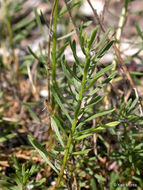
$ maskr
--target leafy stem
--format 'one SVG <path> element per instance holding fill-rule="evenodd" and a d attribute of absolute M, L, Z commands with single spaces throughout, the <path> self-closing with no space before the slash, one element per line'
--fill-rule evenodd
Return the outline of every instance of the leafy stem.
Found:
<path fill-rule="evenodd" d="M 81 106 L 84 90 L 85 85 L 86 81 L 86 78 L 90 62 L 89 51 L 90 50 L 87 50 L 86 59 L 84 67 L 84 71 L 82 79 L 81 86 L 79 93 L 78 102 L 75 110 L 74 117 L 71 130 L 70 135 L 69 135 L 66 148 L 63 160 L 60 172 L 58 177 L 57 180 L 55 187 L 56 190 L 59 187 L 62 177 L 64 173 L 65 168 L 68 160 L 70 147 L 71 147 L 73 137 L 75 130 L 78 120 L 78 118 Z"/>

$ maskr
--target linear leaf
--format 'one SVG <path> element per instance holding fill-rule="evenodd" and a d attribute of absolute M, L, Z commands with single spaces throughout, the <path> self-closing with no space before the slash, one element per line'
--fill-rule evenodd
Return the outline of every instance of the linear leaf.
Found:
<path fill-rule="evenodd" d="M 88 122 L 96 118 L 100 117 L 104 115 L 106 115 L 113 112 L 114 111 L 116 110 L 114 109 L 110 110 L 108 110 L 95 114 L 91 116 L 83 122 L 82 122 L 76 127 L 79 128 L 80 127 L 87 122 Z"/>
<path fill-rule="evenodd" d="M 92 62 L 93 61 L 96 59 L 97 59 L 96 62 L 100 60 L 106 53 L 112 45 L 114 41 L 115 40 L 111 40 L 111 41 L 105 43 L 95 56 L 92 58 Z"/>
<path fill-rule="evenodd" d="M 14 36 L 13 41 L 15 43 L 17 43 L 25 38 L 26 38 L 26 37 L 32 29 L 36 24 L 35 22 L 31 22 L 25 29 L 21 29 L 23 30 L 19 32 Z"/>
<path fill-rule="evenodd" d="M 93 79 L 92 80 L 88 86 L 84 91 L 86 91 L 93 86 L 96 81 L 102 76 L 106 73 L 104 72 L 108 72 L 107 71 L 112 69 L 113 68 L 113 64 L 112 64 L 108 66 L 103 69 L 100 70 L 102 71 L 100 71 L 94 75 Z"/>
<path fill-rule="evenodd" d="M 36 8 L 34 7 L 33 9 L 37 23 L 41 33 L 45 40 L 48 41 L 45 34 L 42 26 L 41 21 Z"/>
<path fill-rule="evenodd" d="M 102 38 L 94 48 L 94 49 L 91 50 L 94 51 L 104 42 L 104 41 L 107 37 L 110 31 L 111 31 L 110 27 L 105 33 Z"/>
<path fill-rule="evenodd" d="M 64 143 L 61 136 L 56 122 L 55 121 L 53 117 L 51 117 L 51 120 L 52 126 L 57 136 L 59 141 L 63 148 L 64 147 L 65 147 Z"/>
<path fill-rule="evenodd" d="M 80 59 L 77 55 L 76 48 L 76 41 L 74 39 L 73 42 L 70 43 L 70 46 L 75 60 L 78 65 L 82 65 L 82 61 Z"/>
<path fill-rule="evenodd" d="M 127 102 L 127 103 L 124 110 L 125 112 L 129 109 L 129 105 L 130 106 L 132 102 L 132 98 L 130 98 Z"/>
<path fill-rule="evenodd" d="M 28 45 L 27 49 L 28 47 L 28 50 L 33 56 L 35 58 L 40 62 L 43 63 L 41 59 L 41 58 L 38 57 L 32 50 Z"/>
<path fill-rule="evenodd" d="M 88 48 L 90 49 L 95 39 L 98 29 L 97 25 L 93 31 L 92 31 L 88 44 Z"/>
<path fill-rule="evenodd" d="M 100 88 L 102 88 L 106 85 L 116 76 L 117 72 L 115 70 L 115 72 L 108 76 L 108 78 L 106 79 L 99 85 L 93 90 L 91 90 L 93 91 L 89 93 L 88 96 L 92 96 L 93 95 L 99 91 L 102 89 Z"/>
<path fill-rule="evenodd" d="M 81 155 L 86 154 L 92 149 L 86 149 L 81 151 L 75 152 L 73 152 L 72 155 Z"/>
<path fill-rule="evenodd" d="M 73 85 L 76 91 L 78 92 L 79 90 L 77 87 L 77 85 L 76 87 L 70 75 L 70 73 L 68 73 L 68 69 L 67 71 L 65 64 L 66 66 L 66 62 L 64 58 L 64 56 L 61 62 L 62 68 L 66 77 L 71 85 Z"/>
<path fill-rule="evenodd" d="M 58 38 L 57 40 L 59 41 L 70 37 L 71 36 L 77 32 L 75 30 L 63 36 Z M 92 21 L 89 21 L 83 24 L 83 28 L 87 27 L 92 24 Z"/>
<path fill-rule="evenodd" d="M 70 37 L 77 32 L 73 31 L 61 37 L 57 38 L 58 42 L 59 41 Z"/>
<path fill-rule="evenodd" d="M 7 190 L 9 189 L 10 190 L 16 190 L 17 188 L 12 184 L 3 180 L 0 180 L 0 187 L 7 188 Z"/>
<path fill-rule="evenodd" d="M 135 72 L 130 72 L 129 71 L 130 75 L 143 76 L 143 72 L 137 72 L 133 71 Z"/>
<path fill-rule="evenodd" d="M 136 98 L 132 103 L 130 107 L 127 111 L 129 113 L 136 105 L 138 101 L 138 98 Z"/>
<path fill-rule="evenodd" d="M 14 25 L 13 30 L 15 33 L 17 30 L 21 30 L 20 29 L 25 27 L 30 24 L 33 20 L 31 19 L 25 18 L 21 20 L 21 21 Z"/>
<path fill-rule="evenodd" d="M 5 135 L 1 134 L 0 137 L 0 143 L 12 138 L 16 136 L 18 134 L 15 133 L 11 133 L 13 134 L 3 134 Z"/>
<path fill-rule="evenodd" d="M 59 48 L 56 54 L 57 54 L 56 57 L 56 59 L 61 58 L 61 56 L 66 48 L 69 44 L 69 42 L 67 42 L 60 48 Z"/>
<path fill-rule="evenodd" d="M 39 122 L 40 122 L 40 119 L 39 118 L 33 111 L 29 106 L 25 105 L 24 105 L 33 118 Z"/>
<path fill-rule="evenodd" d="M 87 104 L 84 110 L 85 111 L 90 108 L 94 106 L 96 104 L 100 102 L 105 96 L 100 97 L 102 96 L 97 96 L 88 103 L 90 104 Z"/>
<path fill-rule="evenodd" d="M 24 102 L 21 104 L 28 106 L 38 105 L 42 103 L 43 103 L 43 99 L 42 101 L 32 102 Z"/>
<path fill-rule="evenodd" d="M 67 11 L 66 7 L 64 6 L 60 12 L 59 15 L 59 17 L 63 16 L 63 13 L 64 15 Z M 70 10 L 71 10 L 75 7 L 81 3 L 81 1 L 79 1 L 75 2 L 75 3 L 70 5 Z"/>
<path fill-rule="evenodd" d="M 81 81 L 77 76 L 70 68 L 68 64 L 65 65 L 67 69 L 69 72 L 70 74 L 71 72 L 72 77 L 74 77 L 77 81 L 81 83 Z"/>
<path fill-rule="evenodd" d="M 53 164 L 49 161 L 47 157 L 46 158 L 47 155 L 53 158 L 53 155 L 45 150 L 36 140 L 29 135 L 28 134 L 28 138 L 33 147 L 37 150 L 40 155 L 49 166 L 58 174 L 59 172 L 58 171 Z M 58 158 L 54 156 L 54 159 L 56 159 Z"/>
<path fill-rule="evenodd" d="M 53 87 L 51 87 L 51 90 L 54 97 L 57 103 L 60 107 L 64 113 L 70 121 L 72 124 L 72 120 L 68 113 L 68 112 L 64 107 L 60 99 L 55 91 Z"/>
<path fill-rule="evenodd" d="M 138 24 L 135 24 L 138 34 L 141 38 L 143 41 L 143 33 L 140 29 Z"/>
<path fill-rule="evenodd" d="M 57 125 L 61 130 L 66 137 L 67 137 L 66 131 L 64 129 L 61 124 L 59 120 L 56 116 L 55 113 L 52 117 L 54 121 L 55 121 Z"/>
<path fill-rule="evenodd" d="M 106 129 L 117 126 L 120 122 L 116 121 L 112 122 L 111 122 L 101 126 L 96 126 L 92 128 L 78 132 L 76 133 L 74 138 L 77 140 L 80 140 L 92 135 L 95 133 L 100 132 Z"/>

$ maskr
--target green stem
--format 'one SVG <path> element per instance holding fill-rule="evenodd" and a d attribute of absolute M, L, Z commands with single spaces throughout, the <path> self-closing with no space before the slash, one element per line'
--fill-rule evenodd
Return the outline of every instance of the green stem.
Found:
<path fill-rule="evenodd" d="M 52 47 L 52 80 L 55 84 L 56 72 L 56 45 L 57 41 L 56 36 L 57 24 L 58 10 L 58 0 L 56 0 L 56 2 L 54 12 L 53 27 L 53 32 Z"/>
<path fill-rule="evenodd" d="M 88 55 L 88 51 L 87 53 L 86 60 L 84 68 L 84 71 L 82 79 L 81 86 L 79 94 L 78 103 L 76 107 L 76 108 L 73 121 L 70 135 L 69 135 L 66 148 L 63 160 L 61 169 L 58 177 L 57 180 L 55 187 L 56 190 L 59 187 L 62 177 L 64 173 L 65 168 L 68 160 L 69 155 L 69 151 L 71 146 L 72 141 L 76 126 L 76 125 L 78 121 L 78 116 L 80 111 L 83 95 L 86 79 L 87 73 L 89 67 L 90 61 L 90 59 Z"/>
<path fill-rule="evenodd" d="M 55 5 L 54 11 L 53 22 L 53 32 L 52 47 L 52 83 L 53 87 L 55 86 L 56 78 L 56 50 L 57 40 L 56 35 L 57 27 L 58 11 L 58 4 L 59 0 L 56 0 Z M 53 109 L 55 105 L 54 103 L 54 99 L 52 96 L 52 105 Z"/>

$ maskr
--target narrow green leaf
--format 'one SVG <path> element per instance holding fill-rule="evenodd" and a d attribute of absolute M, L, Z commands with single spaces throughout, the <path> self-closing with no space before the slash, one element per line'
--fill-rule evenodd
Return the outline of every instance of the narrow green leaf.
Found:
<path fill-rule="evenodd" d="M 19 22 L 13 26 L 13 30 L 15 33 L 18 29 L 19 31 L 20 29 L 25 27 L 30 24 L 33 20 L 31 19 L 25 18 L 21 20 Z"/>
<path fill-rule="evenodd" d="M 45 40 L 48 41 L 44 32 L 43 27 L 41 23 L 41 21 L 36 8 L 34 7 L 33 9 L 37 23 L 41 33 Z"/>
<path fill-rule="evenodd" d="M 98 29 L 97 25 L 93 31 L 92 31 L 88 44 L 88 48 L 90 49 L 95 39 Z"/>
<path fill-rule="evenodd" d="M 3 180 L 0 180 L 0 187 L 6 187 L 10 189 L 11 190 L 13 190 L 14 186 L 14 185 L 10 183 Z"/>
<path fill-rule="evenodd" d="M 129 113 L 136 105 L 138 101 L 138 98 L 136 98 L 132 103 L 130 107 L 127 111 Z"/>
<path fill-rule="evenodd" d="M 120 122 L 116 121 L 112 122 L 111 122 L 101 126 L 96 126 L 92 128 L 78 132 L 76 132 L 75 137 L 74 135 L 75 140 L 81 140 L 94 134 L 100 132 L 109 128 L 117 126 Z"/>
<path fill-rule="evenodd" d="M 90 134 L 85 134 L 78 137 L 74 138 L 76 141 L 84 139 L 94 134 L 95 133 L 92 134 L 88 133 Z"/>
<path fill-rule="evenodd" d="M 86 149 L 81 151 L 75 152 L 73 152 L 72 155 L 81 155 L 88 154 L 88 152 L 92 149 Z"/>
<path fill-rule="evenodd" d="M 44 182 L 45 184 L 47 179 L 45 178 L 41 178 L 39 181 L 34 184 L 34 187 L 42 187 L 40 186 L 43 184 Z M 37 189 L 38 189 L 39 188 L 37 188 Z"/>
<path fill-rule="evenodd" d="M 105 33 L 102 38 L 94 48 L 94 49 L 91 50 L 94 51 L 104 42 L 108 35 L 111 30 L 110 27 Z"/>
<path fill-rule="evenodd" d="M 101 182 L 106 182 L 107 181 L 106 178 L 103 177 L 103 176 L 96 174 L 93 176 Z"/>
<path fill-rule="evenodd" d="M 77 32 L 73 31 L 61 37 L 57 38 L 58 42 L 59 41 L 70 37 Z"/>
<path fill-rule="evenodd" d="M 143 76 L 143 72 L 137 72 L 133 71 L 135 72 L 130 72 L 129 71 L 130 75 Z"/>
<path fill-rule="evenodd" d="M 35 22 L 31 22 L 25 29 L 21 29 L 23 30 L 17 33 L 16 34 L 13 39 L 13 42 L 16 43 L 17 43 L 22 40 L 26 38 L 29 34 L 29 33 L 36 24 Z"/>
<path fill-rule="evenodd" d="M 114 41 L 115 40 L 111 40 L 111 41 L 105 43 L 101 49 L 99 51 L 92 59 L 93 61 L 96 57 L 98 61 L 99 60 L 106 54 L 106 53 L 110 48 L 112 45 Z"/>
<path fill-rule="evenodd" d="M 62 126 L 60 122 L 56 116 L 55 113 L 52 117 L 54 121 L 55 121 L 57 125 L 61 130 L 66 137 L 67 137 L 67 133 L 66 132 Z"/>
<path fill-rule="evenodd" d="M 142 143 L 138 144 L 138 145 L 134 147 L 134 150 L 141 150 L 143 146 L 143 143 Z"/>
<path fill-rule="evenodd" d="M 29 106 L 25 105 L 24 105 L 33 118 L 39 122 L 40 122 L 40 119 L 39 118 L 33 111 Z"/>
<path fill-rule="evenodd" d="M 76 127 L 79 128 L 80 127 L 87 122 L 88 122 L 98 117 L 100 117 L 104 115 L 106 115 L 113 112 L 114 111 L 116 110 L 114 109 L 110 110 L 107 110 L 93 115 L 88 118 L 89 119 L 84 120 L 84 122 L 82 122 Z"/>
<path fill-rule="evenodd" d="M 138 34 L 141 38 L 143 41 L 143 33 L 139 27 L 139 25 L 137 24 L 135 24 L 137 32 L 138 32 Z"/>
<path fill-rule="evenodd" d="M 70 84 L 74 86 L 75 89 L 78 93 L 79 89 L 78 90 L 77 85 L 76 87 L 71 76 L 70 75 L 70 74 L 66 68 L 65 64 L 66 66 L 66 62 L 64 58 L 64 56 L 61 62 L 62 68 L 64 73 Z"/>
<path fill-rule="evenodd" d="M 51 117 L 51 123 L 57 137 L 59 141 L 63 148 L 64 147 L 65 147 L 64 143 L 60 134 L 57 124 L 54 119 L 55 118 Z"/>
<path fill-rule="evenodd" d="M 77 76 L 70 68 L 68 64 L 65 65 L 67 69 L 69 72 L 70 74 L 71 72 L 72 77 L 74 77 L 77 81 L 81 83 L 81 81 Z"/>
<path fill-rule="evenodd" d="M 16 184 L 18 185 L 18 189 L 21 190 L 22 190 L 22 185 L 23 181 L 22 177 L 19 177 L 14 174 L 12 174 L 11 177 Z M 21 175 L 19 174 L 18 172 L 19 176 Z"/>
<path fill-rule="evenodd" d="M 61 37 L 57 38 L 58 41 L 71 37 L 72 35 L 76 33 L 75 29 L 74 31 L 71 32 Z M 85 28 L 92 24 L 92 21 L 89 21 L 83 24 L 83 28 Z"/>
<path fill-rule="evenodd" d="M 112 64 L 108 66 L 103 69 L 102 69 L 97 73 L 94 75 L 92 80 L 88 86 L 89 87 L 85 87 L 87 88 L 83 91 L 85 92 L 86 91 L 93 86 L 98 79 L 106 73 L 104 72 L 106 72 L 112 69 L 113 68 L 113 64 Z"/>
<path fill-rule="evenodd" d="M 41 58 L 38 57 L 32 50 L 28 45 L 27 49 L 28 47 L 28 50 L 33 56 L 35 58 L 40 62 L 43 63 L 41 59 Z"/>
<path fill-rule="evenodd" d="M 53 155 L 45 150 L 36 140 L 29 135 L 28 134 L 28 138 L 33 147 L 37 150 L 40 155 L 49 166 L 58 174 L 59 172 L 58 171 L 52 163 L 48 160 L 46 156 L 49 155 L 47 156 L 53 157 Z M 55 155 L 54 158 L 55 160 Z"/>
<path fill-rule="evenodd" d="M 1 134 L 0 137 L 0 143 L 10 139 L 18 135 L 15 133 L 11 133 L 13 134 L 3 134 L 5 135 Z"/>
<path fill-rule="evenodd" d="M 85 111 L 90 108 L 94 106 L 96 104 L 100 102 L 105 96 L 100 97 L 102 96 L 97 96 L 94 98 L 85 106 L 84 111 Z"/>
<path fill-rule="evenodd" d="M 74 110 L 73 108 L 73 104 L 72 106 L 68 101 L 69 100 L 65 100 L 67 99 L 63 96 L 61 88 L 59 88 L 56 84 L 54 88 L 54 89 L 57 94 L 62 102 L 67 104 L 68 105 L 70 109 Z M 63 89 L 67 91 L 65 92 L 69 92 L 70 95 L 70 93 L 67 89 Z M 70 86 L 69 87 L 70 89 Z M 71 93 L 71 95 L 72 95 L 72 94 Z"/>
<path fill-rule="evenodd" d="M 61 57 L 64 51 L 69 44 L 69 42 L 66 42 L 62 47 L 58 49 L 56 57 L 56 59 L 62 58 Z"/>
<path fill-rule="evenodd" d="M 77 64 L 82 65 L 82 61 L 80 59 L 77 55 L 76 50 L 76 41 L 74 39 L 73 42 L 70 43 L 70 46 L 74 57 Z"/>
<path fill-rule="evenodd" d="M 51 90 L 54 97 L 57 103 L 60 107 L 69 120 L 72 124 L 72 120 L 68 113 L 68 112 L 64 107 L 60 99 L 55 91 L 53 87 L 51 87 Z"/>
<path fill-rule="evenodd" d="M 132 98 L 130 98 L 127 102 L 127 103 L 124 110 L 125 110 L 125 112 L 129 109 L 129 105 L 130 106 L 132 102 Z"/>
<path fill-rule="evenodd" d="M 64 6 L 60 12 L 59 15 L 59 17 L 63 16 L 67 11 L 66 6 Z M 81 2 L 82 1 L 79 1 L 75 2 L 75 3 L 70 5 L 70 10 L 71 10 L 75 7 L 79 5 Z"/>
<path fill-rule="evenodd" d="M 99 91 L 102 89 L 100 88 L 102 88 L 106 85 L 116 76 L 117 72 L 116 70 L 115 72 L 114 72 L 110 75 L 109 75 L 107 79 L 106 79 L 99 85 L 93 90 L 91 90 L 93 91 L 89 93 L 88 96 L 92 96 L 93 95 Z"/>
<path fill-rule="evenodd" d="M 23 102 L 22 104 L 26 106 L 31 106 L 38 105 L 43 103 L 43 99 L 42 101 L 32 102 Z"/>

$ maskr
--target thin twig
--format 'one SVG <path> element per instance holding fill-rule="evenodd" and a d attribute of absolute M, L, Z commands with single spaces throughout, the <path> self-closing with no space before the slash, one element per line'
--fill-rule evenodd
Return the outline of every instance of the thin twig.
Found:
<path fill-rule="evenodd" d="M 93 5 L 92 5 L 90 0 L 87 0 L 87 1 L 89 4 L 92 10 L 97 21 L 98 25 L 100 25 L 101 29 L 105 32 L 106 30 L 104 26 L 100 20 L 99 16 L 98 16 L 97 12 L 94 8 Z"/>
<path fill-rule="evenodd" d="M 100 19 L 102 23 L 104 19 L 105 11 L 107 8 L 109 1 L 110 0 L 105 0 L 102 12 L 100 18 Z"/>
<path fill-rule="evenodd" d="M 69 16 L 73 25 L 75 30 L 79 40 L 80 38 L 80 36 L 78 27 L 77 27 L 73 18 L 71 12 L 70 8 L 69 3 L 68 4 L 66 0 L 64 0 L 66 6 L 68 11 Z"/>

